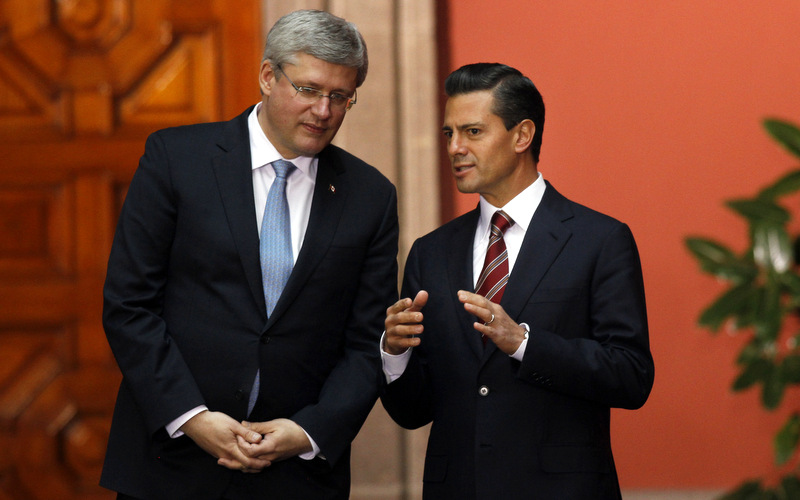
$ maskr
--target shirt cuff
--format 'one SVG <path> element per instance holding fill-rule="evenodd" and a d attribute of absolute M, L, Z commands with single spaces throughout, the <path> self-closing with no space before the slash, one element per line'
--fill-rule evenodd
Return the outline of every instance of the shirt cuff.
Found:
<path fill-rule="evenodd" d="M 518 361 L 522 362 L 528 341 L 528 334 L 526 336 L 516 351 L 510 356 Z M 530 333 L 530 327 L 525 323 L 520 323 L 520 326 L 523 326 L 525 328 L 526 332 Z"/>
<path fill-rule="evenodd" d="M 316 443 L 310 435 L 303 428 L 303 430 L 312 446 L 312 451 L 299 455 L 299 458 L 303 460 L 313 460 L 318 454 L 323 460 L 326 457 L 319 455 L 320 449 Z"/>
<path fill-rule="evenodd" d="M 407 367 L 410 357 L 412 348 L 407 349 L 406 351 L 398 355 L 393 355 L 385 352 L 383 348 L 384 345 L 385 331 L 380 339 L 380 350 L 383 370 L 387 383 L 391 383 L 401 376 Z"/>
<path fill-rule="evenodd" d="M 205 405 L 201 405 L 185 413 L 165 426 L 165 428 L 170 438 L 177 438 L 182 436 L 185 434 L 179 428 L 196 415 L 209 409 Z"/>

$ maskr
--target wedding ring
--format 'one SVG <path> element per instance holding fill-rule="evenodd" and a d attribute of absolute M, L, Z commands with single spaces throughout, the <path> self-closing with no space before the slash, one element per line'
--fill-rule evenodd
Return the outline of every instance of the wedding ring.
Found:
<path fill-rule="evenodd" d="M 495 319 L 495 315 L 493 313 L 491 316 L 491 319 L 487 322 L 484 323 L 484 326 L 488 326 L 488 325 L 492 324 Z"/>

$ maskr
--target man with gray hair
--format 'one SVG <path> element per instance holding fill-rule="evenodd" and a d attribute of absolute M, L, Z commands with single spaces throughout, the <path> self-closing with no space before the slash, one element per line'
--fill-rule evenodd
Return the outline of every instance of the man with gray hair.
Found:
<path fill-rule="evenodd" d="M 380 362 L 376 348 L 385 310 L 396 298 L 398 228 L 395 187 L 376 169 L 330 143 L 357 98 L 356 91 L 366 77 L 368 62 L 365 42 L 354 24 L 322 11 L 303 10 L 283 16 L 270 31 L 258 75 L 262 101 L 229 122 L 191 125 L 158 131 L 149 137 L 122 209 L 108 265 L 103 319 L 106 335 L 124 377 L 117 400 L 101 482 L 121 499 L 347 499 L 350 485 L 349 447 L 376 401 L 380 378 Z"/>

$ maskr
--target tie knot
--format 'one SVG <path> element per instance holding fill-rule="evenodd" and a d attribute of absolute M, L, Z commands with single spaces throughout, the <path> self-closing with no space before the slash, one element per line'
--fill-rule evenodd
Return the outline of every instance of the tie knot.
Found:
<path fill-rule="evenodd" d="M 506 230 L 514 224 L 514 222 L 504 211 L 500 210 L 494 213 L 491 220 L 492 230 L 494 233 L 495 229 L 498 233 L 502 235 Z"/>
<path fill-rule="evenodd" d="M 272 162 L 272 166 L 275 172 L 277 178 L 285 179 L 294 168 L 297 168 L 291 162 L 281 159 Z"/>

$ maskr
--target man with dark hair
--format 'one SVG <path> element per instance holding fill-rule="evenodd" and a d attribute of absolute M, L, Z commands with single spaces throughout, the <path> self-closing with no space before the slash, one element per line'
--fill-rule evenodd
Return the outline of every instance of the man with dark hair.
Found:
<path fill-rule="evenodd" d="M 192 125 L 163 130 L 149 137 L 121 213 L 108 265 L 103 319 L 108 341 L 123 373 L 100 484 L 115 491 L 120 499 L 348 499 L 350 483 L 349 447 L 377 399 L 381 378 L 377 341 L 386 306 L 396 300 L 397 207 L 395 187 L 373 167 L 331 144 L 366 75 L 368 63 L 365 41 L 353 24 L 322 11 L 304 10 L 283 16 L 270 31 L 258 77 L 262 101 L 229 122 Z"/>
<path fill-rule="evenodd" d="M 406 263 L 401 299 L 387 310 L 382 350 L 386 387 L 381 400 L 392 418 L 405 428 L 417 428 L 432 422 L 423 477 L 423 498 L 433 500 L 554 500 L 600 500 L 621 498 L 610 442 L 610 407 L 639 408 L 645 403 L 653 384 L 654 366 L 650 351 L 641 265 L 633 237 L 627 225 L 564 198 L 537 171 L 544 120 L 544 101 L 533 83 L 513 67 L 484 63 L 463 66 L 446 79 L 447 100 L 443 129 L 457 187 L 463 193 L 480 193 L 479 207 L 415 241 Z"/>
<path fill-rule="evenodd" d="M 516 69 L 505 65 L 486 63 L 478 63 L 465 66 L 451 74 L 445 81 L 445 91 L 448 97 L 480 91 L 493 91 L 492 113 L 501 119 L 507 131 L 526 119 L 533 121 L 534 131 L 530 150 L 535 164 L 539 162 L 545 115 L 545 109 L 543 99 L 533 82 Z"/>

